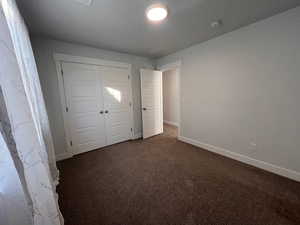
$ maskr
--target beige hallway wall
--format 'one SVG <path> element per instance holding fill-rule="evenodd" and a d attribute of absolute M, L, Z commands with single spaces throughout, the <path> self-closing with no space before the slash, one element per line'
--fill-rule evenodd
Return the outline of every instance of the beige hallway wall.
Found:
<path fill-rule="evenodd" d="M 179 118 L 179 76 L 178 69 L 171 69 L 173 70 L 168 70 L 164 72 L 163 73 L 163 110 L 164 122 L 167 123 L 178 126 Z"/>

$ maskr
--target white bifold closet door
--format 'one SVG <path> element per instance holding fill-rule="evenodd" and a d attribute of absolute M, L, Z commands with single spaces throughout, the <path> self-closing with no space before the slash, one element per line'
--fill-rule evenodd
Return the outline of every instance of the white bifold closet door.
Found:
<path fill-rule="evenodd" d="M 105 119 L 104 114 L 99 114 L 104 111 L 103 104 L 104 106 L 102 91 L 102 83 L 99 66 L 71 63 L 62 63 L 65 93 L 67 108 L 66 107 L 67 115 L 67 121 L 69 132 L 69 143 L 73 154 L 77 154 L 102 147 L 106 145 Z"/>
<path fill-rule="evenodd" d="M 77 154 L 100 148 L 112 144 L 127 140 L 131 138 L 131 116 L 130 89 L 127 69 L 122 69 L 92 65 L 75 63 L 70 63 L 62 62 L 63 78 L 66 106 L 67 130 L 69 142 L 69 147 L 73 154 Z"/>
<path fill-rule="evenodd" d="M 114 144 L 123 141 L 128 140 L 131 136 L 132 131 L 131 126 L 131 114 L 130 110 L 131 104 L 130 89 L 129 84 L 128 73 L 124 72 L 124 69 L 116 68 L 103 67 L 101 72 L 103 80 L 103 90 L 104 102 L 105 116 L 107 135 L 107 140 L 108 144 Z"/>
<path fill-rule="evenodd" d="M 142 109 L 142 114 L 143 134 L 143 138 L 147 138 L 155 135 L 163 133 L 163 107 L 162 84 L 162 72 L 158 71 L 142 69 L 141 72 L 141 87 Z"/>

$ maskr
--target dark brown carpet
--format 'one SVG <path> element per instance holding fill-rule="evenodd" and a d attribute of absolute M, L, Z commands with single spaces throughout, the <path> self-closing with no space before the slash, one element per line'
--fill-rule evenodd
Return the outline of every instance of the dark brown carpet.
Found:
<path fill-rule="evenodd" d="M 177 131 L 168 125 L 165 134 L 148 139 L 126 142 L 77 156 L 59 163 L 61 174 L 61 179 L 59 187 L 60 206 L 67 225 L 271 225 L 300 224 L 300 183 L 295 182 L 195 147 L 177 140 L 174 136 Z"/>

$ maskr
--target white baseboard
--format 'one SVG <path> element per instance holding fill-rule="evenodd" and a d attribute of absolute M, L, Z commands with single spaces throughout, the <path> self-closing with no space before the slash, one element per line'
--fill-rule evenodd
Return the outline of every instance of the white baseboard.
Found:
<path fill-rule="evenodd" d="M 135 133 L 133 136 L 133 139 L 132 140 L 140 139 L 142 137 L 142 133 L 140 131 L 139 133 Z"/>
<path fill-rule="evenodd" d="M 57 154 L 56 157 L 56 161 L 59 161 L 67 159 L 72 157 L 73 155 L 69 153 L 65 152 L 66 153 Z"/>
<path fill-rule="evenodd" d="M 180 125 L 178 123 L 170 121 L 164 120 L 163 122 L 167 124 L 172 125 L 177 127 Z"/>
<path fill-rule="evenodd" d="M 259 168 L 279 175 L 295 180 L 300 182 L 300 173 L 295 171 L 284 168 L 259 160 L 237 153 L 218 147 L 197 141 L 186 137 L 180 136 L 178 138 L 179 140 L 190 144 L 204 149 L 213 152 L 242 162 Z"/>

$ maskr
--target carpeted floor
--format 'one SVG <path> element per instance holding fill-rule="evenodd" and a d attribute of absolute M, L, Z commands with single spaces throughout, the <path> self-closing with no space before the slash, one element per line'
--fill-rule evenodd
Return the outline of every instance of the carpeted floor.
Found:
<path fill-rule="evenodd" d="M 61 210 L 65 220 L 65 225 L 271 225 L 300 224 L 300 183 L 295 182 L 218 155 L 209 152 L 176 140 L 176 128 L 167 125 L 165 134 L 145 140 L 131 141 L 111 146 L 77 156 L 59 163 L 61 178 L 58 190 Z"/>

